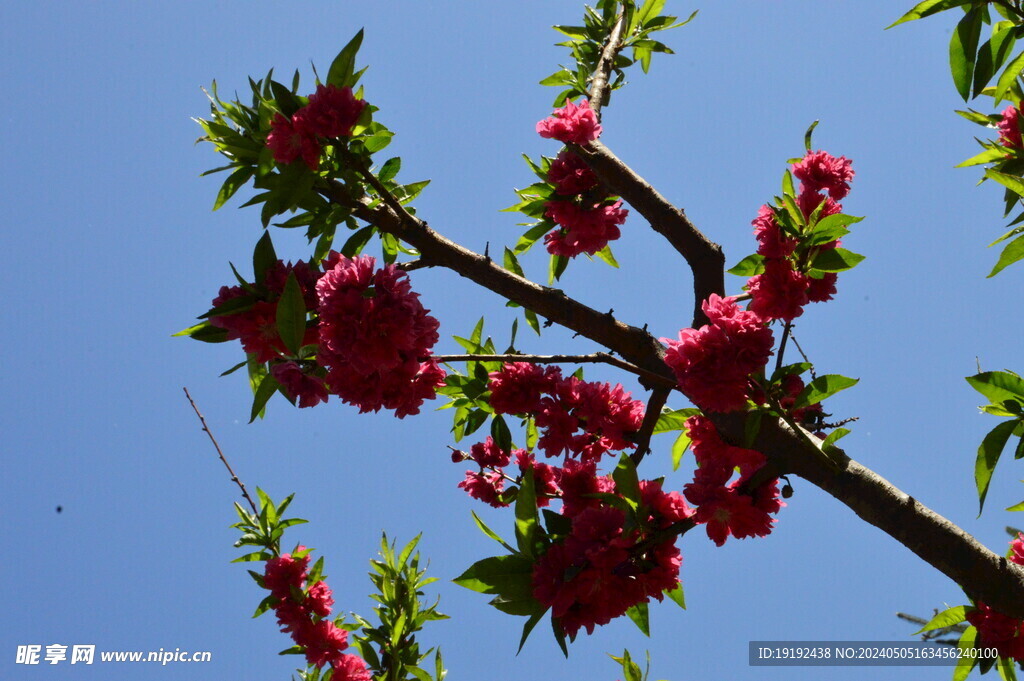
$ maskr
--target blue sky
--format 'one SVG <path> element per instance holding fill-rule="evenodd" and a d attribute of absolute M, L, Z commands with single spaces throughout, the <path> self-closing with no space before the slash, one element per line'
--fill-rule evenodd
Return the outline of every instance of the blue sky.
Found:
<path fill-rule="evenodd" d="M 837 502 L 800 480 L 771 537 L 716 546 L 694 531 L 681 542 L 688 612 L 669 604 L 653 608 L 649 641 L 624 619 L 578 639 L 567 662 L 541 628 L 516 659 L 520 622 L 447 581 L 495 548 L 471 523 L 471 502 L 455 487 L 463 469 L 448 461 L 450 414 L 427 411 L 416 419 L 362 414 L 338 402 L 301 412 L 279 400 L 262 422 L 247 426 L 250 396 L 243 376 L 216 377 L 242 358 L 237 344 L 210 346 L 173 338 L 231 278 L 227 262 L 246 263 L 260 228 L 257 212 L 229 207 L 210 213 L 219 181 L 197 175 L 219 162 L 190 118 L 208 111 L 200 87 L 217 78 L 223 93 L 247 90 L 246 76 L 300 69 L 308 85 L 310 59 L 322 69 L 355 31 L 365 26 L 366 97 L 397 135 L 390 151 L 403 156 L 402 178 L 434 180 L 416 205 L 434 228 L 476 250 L 516 240 L 512 188 L 532 182 L 519 153 L 554 155 L 558 147 L 532 131 L 556 92 L 535 84 L 566 60 L 549 26 L 580 21 L 577 2 L 464 3 L 182 2 L 8 3 L 0 7 L 6 204 L 3 328 L 3 491 L 9 556 L 0 568 L 6 606 L 0 637 L 0 678 L 159 679 L 288 678 L 294 660 L 274 655 L 289 643 L 268 618 L 248 619 L 262 596 L 233 558 L 233 490 L 180 391 L 187 384 L 243 480 L 279 498 L 297 491 L 293 511 L 311 521 L 287 536 L 322 551 L 339 610 L 369 611 L 367 569 L 382 530 L 403 541 L 419 532 L 448 620 L 424 632 L 426 645 L 442 644 L 452 678 L 620 678 L 607 653 L 652 651 L 653 679 L 860 679 L 862 669 L 748 668 L 746 642 L 759 639 L 897 640 L 912 633 L 894 612 L 920 613 L 965 600 L 955 585 Z M 798 324 L 798 338 L 821 371 L 859 377 L 860 385 L 829 402 L 837 417 L 860 417 L 845 443 L 848 453 L 1002 552 L 1006 525 L 1024 522 L 1001 510 L 1023 497 L 1011 460 L 997 468 L 985 515 L 979 520 L 972 476 L 976 445 L 995 420 L 977 414 L 978 398 L 962 379 L 976 369 L 1019 368 L 1019 269 L 985 280 L 996 253 L 983 247 L 1000 233 L 1001 194 L 953 165 L 975 152 L 976 127 L 951 113 L 959 104 L 945 65 L 951 17 L 881 30 L 907 8 L 898 3 L 725 0 L 697 5 L 671 1 L 670 11 L 699 18 L 667 36 L 678 55 L 656 58 L 649 77 L 636 73 L 605 114 L 603 141 L 677 204 L 736 261 L 754 249 L 749 222 L 777 189 L 786 159 L 801 154 L 803 130 L 817 118 L 816 145 L 853 159 L 857 175 L 846 211 L 868 217 L 844 243 L 869 259 L 840 280 L 837 301 L 810 308 Z M 667 337 L 689 322 L 690 275 L 635 215 L 615 248 L 622 270 L 582 261 L 562 281 L 568 293 Z M 442 324 L 441 352 L 456 350 L 448 336 L 467 333 L 481 314 L 501 342 L 512 318 L 496 297 L 445 272 L 419 271 L 412 282 Z M 95 644 L 101 650 L 209 649 L 215 661 L 201 665 L 15 666 L 17 644 Z M 594 347 L 552 330 L 523 350 L 586 352 Z M 873 678 L 948 679 L 945 668 L 871 669 Z M 670 470 L 667 436 L 641 471 L 652 478 Z M 276 234 L 282 256 L 305 257 L 302 235 Z M 546 263 L 540 254 L 524 261 L 528 276 L 545 277 Z M 493 527 L 511 535 L 510 514 L 483 513 Z M 623 380 L 612 372 L 588 369 L 588 377 Z"/>

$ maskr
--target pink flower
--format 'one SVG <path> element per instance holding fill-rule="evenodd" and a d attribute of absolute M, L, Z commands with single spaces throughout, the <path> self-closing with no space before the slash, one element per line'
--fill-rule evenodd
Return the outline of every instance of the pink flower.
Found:
<path fill-rule="evenodd" d="M 556 382 L 562 379 L 559 367 L 548 367 L 544 369 L 534 364 L 524 362 L 504 363 L 500 371 L 489 374 L 490 404 L 497 414 L 519 414 L 534 413 L 540 410 L 542 394 L 551 390 Z"/>
<path fill-rule="evenodd" d="M 783 258 L 792 254 L 797 244 L 797 240 L 792 237 L 785 236 L 776 219 L 774 211 L 768 205 L 762 205 L 759 209 L 757 218 L 751 223 L 754 227 L 754 233 L 759 245 L 757 253 L 768 258 Z"/>
<path fill-rule="evenodd" d="M 511 459 L 510 453 L 500 448 L 489 435 L 484 442 L 475 444 L 471 447 L 470 456 L 473 460 L 483 468 L 500 468 L 508 465 Z"/>
<path fill-rule="evenodd" d="M 291 599 L 292 587 L 300 591 L 306 578 L 309 559 L 308 555 L 297 558 L 293 558 L 292 554 L 285 554 L 267 561 L 265 566 L 264 581 L 265 587 L 270 590 L 272 595 L 280 599 Z M 295 553 L 304 551 L 306 547 L 298 546 Z"/>
<path fill-rule="evenodd" d="M 1010 561 L 1020 565 L 1024 565 L 1024 534 L 1018 533 L 1017 537 L 1012 540 L 1010 544 L 1011 554 L 1009 558 Z"/>
<path fill-rule="evenodd" d="M 548 172 L 548 181 L 554 186 L 557 193 L 564 195 L 574 195 L 581 194 L 597 186 L 598 179 L 580 157 L 564 148 L 552 162 Z"/>
<path fill-rule="evenodd" d="M 330 615 L 332 606 L 334 605 L 332 591 L 325 582 L 322 580 L 310 587 L 303 604 L 308 607 L 317 615 L 321 617 L 326 617 Z"/>
<path fill-rule="evenodd" d="M 395 410 L 398 418 L 417 413 L 423 401 L 434 397 L 436 388 L 443 384 L 445 373 L 428 355 L 437 338 L 438 323 L 419 302 L 419 296 L 411 290 L 407 275 L 391 265 L 375 271 L 375 259 L 366 255 L 352 259 L 333 253 L 327 259 L 327 271 L 315 285 L 319 299 L 320 343 L 318 362 L 328 370 L 326 382 L 329 389 L 345 401 L 360 407 L 361 412 L 379 411 L 382 407 Z"/>
<path fill-rule="evenodd" d="M 365 101 L 356 99 L 349 87 L 339 88 L 333 85 L 321 85 L 317 86 L 316 94 L 310 95 L 308 105 L 301 110 L 311 130 L 319 136 L 333 138 L 350 135 L 354 126 L 366 105 Z"/>
<path fill-rule="evenodd" d="M 828 194 L 837 201 L 842 200 L 850 191 L 849 183 L 855 174 L 851 166 L 851 161 L 842 156 L 837 158 L 823 151 L 808 152 L 804 158 L 792 166 L 792 173 L 803 183 L 803 191 L 815 192 L 827 189 Z"/>
<path fill-rule="evenodd" d="M 372 681 L 372 677 L 368 670 L 364 661 L 355 655 L 345 654 L 337 658 L 332 662 L 333 670 L 332 681 Z"/>
<path fill-rule="evenodd" d="M 819 208 L 824 201 L 825 205 L 821 207 L 818 219 L 841 213 L 842 206 L 831 198 L 820 194 L 815 190 L 809 190 L 805 184 L 797 197 L 797 203 L 806 220 Z"/>
<path fill-rule="evenodd" d="M 997 124 L 1000 134 L 999 143 L 1004 146 L 1013 149 L 1024 149 L 1024 142 L 1022 142 L 1022 135 L 1020 125 L 1020 111 L 1018 107 L 1011 106 L 1003 111 L 1001 120 Z"/>
<path fill-rule="evenodd" d="M 516 450 L 516 462 L 520 469 L 521 473 L 525 474 L 527 470 L 532 470 L 533 474 L 536 499 L 538 507 L 545 507 L 549 505 L 550 499 L 558 496 L 561 492 L 557 482 L 559 470 L 549 465 L 537 462 L 533 456 L 524 450 Z"/>
<path fill-rule="evenodd" d="M 992 647 L 996 649 L 1000 657 L 1013 659 L 1019 662 L 1024 660 L 1024 635 L 1022 635 L 1022 622 L 1002 614 L 979 601 L 974 609 L 966 614 L 966 620 L 978 630 L 978 646 L 985 648 Z"/>
<path fill-rule="evenodd" d="M 272 365 L 271 374 L 284 388 L 289 395 L 298 400 L 300 408 L 313 407 L 322 402 L 326 403 L 328 399 L 328 392 L 321 378 L 307 374 L 294 362 L 286 362 Z"/>
<path fill-rule="evenodd" d="M 809 302 L 825 302 L 831 299 L 837 292 L 836 288 L 837 274 L 829 272 L 824 274 L 822 278 L 818 279 L 811 277 L 807 277 L 807 297 Z"/>
<path fill-rule="evenodd" d="M 304 647 L 307 663 L 317 667 L 322 667 L 327 664 L 336 665 L 341 664 L 344 655 L 340 652 L 348 647 L 347 638 L 348 632 L 338 627 L 332 622 L 328 620 L 321 620 L 301 631 L 299 636 L 293 636 L 296 644 Z"/>
<path fill-rule="evenodd" d="M 807 293 L 809 277 L 795 270 L 787 259 L 767 259 L 764 273 L 750 277 L 748 284 L 748 290 L 752 299 L 748 309 L 765 319 L 781 319 L 789 322 L 802 315 L 802 309 L 809 301 Z"/>
<path fill-rule="evenodd" d="M 661 338 L 668 346 L 665 361 L 676 375 L 681 389 L 698 407 L 712 411 L 732 411 L 744 407 L 748 394 L 748 376 L 763 368 L 772 352 L 773 337 L 762 318 L 755 313 L 742 311 L 731 298 L 722 298 L 713 293 L 701 306 L 710 321 L 700 329 L 681 329 L 678 340 Z"/>
<path fill-rule="evenodd" d="M 738 493 L 735 489 L 722 487 L 712 493 L 712 498 L 706 499 L 697 508 L 694 519 L 697 523 L 704 523 L 709 537 L 719 546 L 723 545 L 730 534 L 738 539 L 754 536 L 765 536 L 770 533 L 774 519 L 754 505 L 753 500 L 750 496 Z"/>
<path fill-rule="evenodd" d="M 467 471 L 464 480 L 457 485 L 460 488 L 464 489 L 470 496 L 494 507 L 502 507 L 510 505 L 499 500 L 504 487 L 504 481 L 501 473 L 497 472 L 488 473 Z"/>
<path fill-rule="evenodd" d="M 628 214 L 628 210 L 620 208 L 623 201 L 619 200 L 612 204 L 598 206 L 585 210 L 572 201 L 548 201 L 545 215 L 563 229 L 551 232 L 546 237 L 547 252 L 572 258 L 582 253 L 592 255 L 605 247 L 610 241 L 617 240 L 621 234 L 618 226 L 624 222 Z"/>
<path fill-rule="evenodd" d="M 586 99 L 582 101 L 577 105 L 568 100 L 564 107 L 553 112 L 552 116 L 537 123 L 536 128 L 538 134 L 545 138 L 553 138 L 565 143 L 584 145 L 598 138 L 603 130 L 596 116 Z"/>
<path fill-rule="evenodd" d="M 271 130 L 267 138 L 266 143 L 273 153 L 274 160 L 280 163 L 291 163 L 300 157 L 311 170 L 316 170 L 319 164 L 321 148 L 314 131 L 303 114 L 303 110 L 299 110 L 290 119 L 280 114 L 276 114 L 271 122 Z"/>

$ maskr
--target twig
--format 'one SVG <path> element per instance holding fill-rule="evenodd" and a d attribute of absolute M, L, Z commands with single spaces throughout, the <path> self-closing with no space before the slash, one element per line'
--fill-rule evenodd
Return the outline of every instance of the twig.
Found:
<path fill-rule="evenodd" d="M 652 392 L 646 408 L 645 415 L 635 440 L 636 448 L 630 457 L 634 465 L 638 466 L 650 450 L 650 440 L 672 388 L 655 388 Z"/>
<path fill-rule="evenodd" d="M 591 78 L 591 86 L 589 94 L 589 106 L 599 118 L 603 101 L 606 96 L 609 82 L 609 77 L 616 58 L 623 46 L 622 37 L 625 21 L 625 11 L 620 11 L 613 27 L 604 45 L 600 56 Z"/>
<path fill-rule="evenodd" d="M 783 364 L 783 358 L 787 342 L 789 338 L 792 326 L 792 322 L 788 320 L 785 324 L 784 331 L 780 343 L 775 370 L 776 374 L 780 370 Z"/>
<path fill-rule="evenodd" d="M 607 353 L 600 352 L 587 355 L 558 355 L 480 354 L 436 355 L 430 357 L 440 362 L 452 362 L 475 361 L 489 362 L 493 361 L 510 362 L 521 362 L 541 364 L 556 363 L 603 363 L 617 367 L 653 382 L 670 390 L 675 387 L 676 383 L 662 375 L 644 369 Z"/>
<path fill-rule="evenodd" d="M 231 480 L 237 484 L 240 489 L 243 496 L 253 510 L 254 514 L 259 515 L 259 511 L 256 505 L 248 493 L 244 485 L 235 473 L 223 453 L 220 447 L 193 399 L 190 394 L 187 388 L 183 387 L 183 390 L 191 406 L 202 424 L 202 428 L 207 434 L 214 446 L 220 459 L 230 474 Z"/>

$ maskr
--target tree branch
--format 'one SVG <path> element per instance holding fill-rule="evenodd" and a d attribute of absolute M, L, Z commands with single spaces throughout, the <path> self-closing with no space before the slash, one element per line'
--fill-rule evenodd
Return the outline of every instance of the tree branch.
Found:
<path fill-rule="evenodd" d="M 657 388 L 653 390 L 647 405 L 643 421 L 635 439 L 636 448 L 630 456 L 635 466 L 639 466 L 644 457 L 650 452 L 650 441 L 658 421 L 673 387 L 667 388 Z"/>
<path fill-rule="evenodd" d="M 600 352 L 588 355 L 555 355 L 485 354 L 430 355 L 434 359 L 440 362 L 482 361 L 521 362 L 543 364 L 552 363 L 571 363 L 575 364 L 590 363 L 603 363 L 611 365 L 641 377 L 654 384 L 661 386 L 666 393 L 675 387 L 675 381 L 666 378 L 662 375 L 648 371 L 607 353 Z"/>
<path fill-rule="evenodd" d="M 591 77 L 591 85 L 589 93 L 589 106 L 600 119 L 601 109 L 608 94 L 609 77 L 616 58 L 623 46 L 622 37 L 625 21 L 625 13 L 621 8 L 614 25 L 604 45 L 596 67 Z"/>
<path fill-rule="evenodd" d="M 213 445 L 220 459 L 228 471 L 232 481 L 240 488 L 242 495 L 252 509 L 255 515 L 259 515 L 260 511 L 248 493 L 246 488 L 233 470 L 223 453 L 220 447 L 193 399 L 190 394 L 187 388 L 182 388 L 190 404 L 200 421 L 202 428 L 207 434 Z"/>
<path fill-rule="evenodd" d="M 752 448 L 765 453 L 780 472 L 791 472 L 807 480 L 845 504 L 862 519 L 884 531 L 962 587 L 967 594 L 1010 616 L 1024 619 L 1024 569 L 988 549 L 969 534 L 944 517 L 921 504 L 877 474 L 849 458 L 837 447 L 830 458 L 840 463 L 840 472 L 832 471 L 821 455 L 809 451 L 810 445 L 789 428 L 778 422 L 765 420 Z M 744 413 L 710 415 L 721 432 L 731 438 L 738 433 L 742 438 Z"/>
<path fill-rule="evenodd" d="M 672 204 L 651 185 L 617 157 L 611 150 L 599 141 L 594 141 L 584 146 L 568 145 L 570 149 L 584 160 L 606 188 L 621 197 L 648 221 L 653 229 L 664 237 L 683 256 L 694 275 L 694 307 L 692 327 L 698 328 L 707 322 L 700 305 L 713 293 L 724 296 L 724 275 L 725 257 L 720 246 L 709 239 L 689 220 L 683 211 Z"/>

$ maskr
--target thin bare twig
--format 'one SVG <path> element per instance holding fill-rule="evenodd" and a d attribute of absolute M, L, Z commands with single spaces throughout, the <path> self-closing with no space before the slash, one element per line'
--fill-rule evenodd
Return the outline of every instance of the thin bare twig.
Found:
<path fill-rule="evenodd" d="M 602 363 L 617 367 L 634 374 L 658 385 L 665 386 L 669 391 L 676 386 L 675 382 L 668 379 L 664 376 L 644 369 L 607 353 L 600 352 L 587 355 L 560 355 L 480 354 L 430 355 L 434 359 L 440 362 L 482 361 L 521 362 L 542 364 L 567 363 Z"/>
<path fill-rule="evenodd" d="M 248 493 L 246 488 L 239 478 L 235 473 L 227 460 L 204 418 L 190 394 L 187 388 L 183 387 L 183 390 L 192 408 L 201 422 L 202 428 L 207 434 L 215 448 L 220 459 L 229 473 L 233 482 L 240 488 L 242 495 L 253 510 L 254 514 L 259 515 L 258 508 Z"/>
<path fill-rule="evenodd" d="M 623 45 L 622 38 L 625 22 L 625 11 L 620 11 L 613 27 L 603 47 L 597 64 L 591 78 L 591 85 L 589 95 L 589 106 L 600 119 L 601 110 L 607 93 L 610 74 L 617 56 Z"/>
<path fill-rule="evenodd" d="M 672 388 L 655 388 L 652 392 L 646 408 L 645 415 L 635 440 L 636 448 L 630 457 L 634 465 L 638 466 L 650 450 L 650 442 L 652 435 Z"/>

